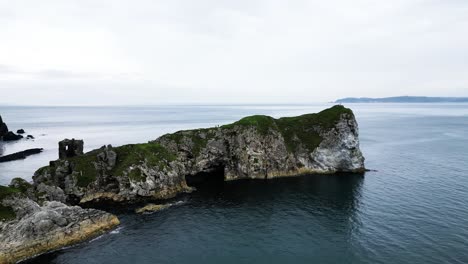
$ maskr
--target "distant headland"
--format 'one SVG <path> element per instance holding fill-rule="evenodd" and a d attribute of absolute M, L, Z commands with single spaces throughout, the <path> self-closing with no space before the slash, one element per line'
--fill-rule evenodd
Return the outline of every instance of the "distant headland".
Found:
<path fill-rule="evenodd" d="M 358 98 L 352 97 L 339 99 L 334 102 L 337 103 L 464 103 L 468 102 L 468 97 L 437 97 L 415 96 L 399 96 L 395 97 L 375 98 L 370 98 L 364 97 Z"/>

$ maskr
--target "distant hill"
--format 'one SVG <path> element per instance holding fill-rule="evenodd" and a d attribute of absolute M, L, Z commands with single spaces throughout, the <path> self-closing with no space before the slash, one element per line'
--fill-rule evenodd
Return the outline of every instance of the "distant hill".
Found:
<path fill-rule="evenodd" d="M 368 98 L 364 97 L 358 98 L 352 98 L 354 97 L 340 99 L 335 101 L 335 103 L 457 103 L 468 102 L 468 97 L 436 97 L 414 96 L 399 96 L 397 97 L 375 98 Z"/>

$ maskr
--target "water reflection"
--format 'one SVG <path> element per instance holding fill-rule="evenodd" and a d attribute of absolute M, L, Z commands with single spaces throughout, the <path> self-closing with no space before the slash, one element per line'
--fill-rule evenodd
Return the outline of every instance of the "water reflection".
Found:
<path fill-rule="evenodd" d="M 156 263 L 158 259 L 163 263 L 169 259 L 174 263 L 187 261 L 187 256 L 207 256 L 207 262 L 237 260 L 246 254 L 259 257 L 280 252 L 284 256 L 294 257 L 298 250 L 308 249 L 304 254 L 316 257 L 326 253 L 319 248 L 324 247 L 331 249 L 338 247 L 342 250 L 350 249 L 350 240 L 356 226 L 356 216 L 360 204 L 361 190 L 364 178 L 360 175 L 310 175 L 298 177 L 284 178 L 270 180 L 250 180 L 230 182 L 213 182 L 200 185 L 197 191 L 179 199 L 188 201 L 184 204 L 164 211 L 149 215 L 119 214 L 123 228 L 119 235 L 107 235 L 102 239 L 38 257 L 26 263 L 80 263 L 91 261 L 95 258 L 115 263 L 126 263 L 137 258 L 139 263 Z M 222 258 L 214 258 L 220 251 Z M 336 238 L 327 240 L 327 236 Z"/>

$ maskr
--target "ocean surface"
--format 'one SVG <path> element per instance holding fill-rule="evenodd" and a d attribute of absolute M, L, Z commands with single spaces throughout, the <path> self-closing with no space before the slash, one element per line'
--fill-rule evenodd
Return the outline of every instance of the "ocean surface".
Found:
<path fill-rule="evenodd" d="M 468 104 L 345 104 L 354 110 L 360 127 L 361 148 L 366 158 L 366 167 L 375 171 L 360 175 L 314 175 L 265 181 L 212 182 L 197 187 L 199 191 L 172 199 L 173 206 L 163 211 L 145 215 L 135 215 L 130 208 L 110 208 L 121 218 L 121 227 L 92 241 L 32 259 L 27 263 L 219 263 L 468 263 Z M 108 144 L 117 145 L 145 142 L 154 139 L 163 134 L 179 130 L 219 125 L 234 121 L 246 115 L 265 114 L 276 117 L 296 115 L 320 111 L 331 104 L 307 105 L 175 106 L 127 107 L 0 107 L 0 113 L 12 131 L 23 128 L 37 139 L 0 144 L 0 153 L 7 154 L 33 147 L 43 147 L 45 152 L 20 161 L 0 163 L 0 184 L 8 184 L 13 177 L 22 177 L 29 180 L 36 169 L 57 158 L 57 142 L 64 138 L 84 139 L 86 151 Z"/>

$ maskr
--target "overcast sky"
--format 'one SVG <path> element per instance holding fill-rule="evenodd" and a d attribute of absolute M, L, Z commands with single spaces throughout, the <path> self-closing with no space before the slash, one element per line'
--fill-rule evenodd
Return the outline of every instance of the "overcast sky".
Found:
<path fill-rule="evenodd" d="M 0 0 L 0 104 L 80 105 L 198 103 L 301 103 L 330 101 L 341 97 L 356 96 L 380 97 L 399 95 L 468 96 L 468 0 L 321 0 L 317 1 L 231 0 L 147 0 L 111 0 L 107 1 L 91 0 L 29 0 Z"/>

